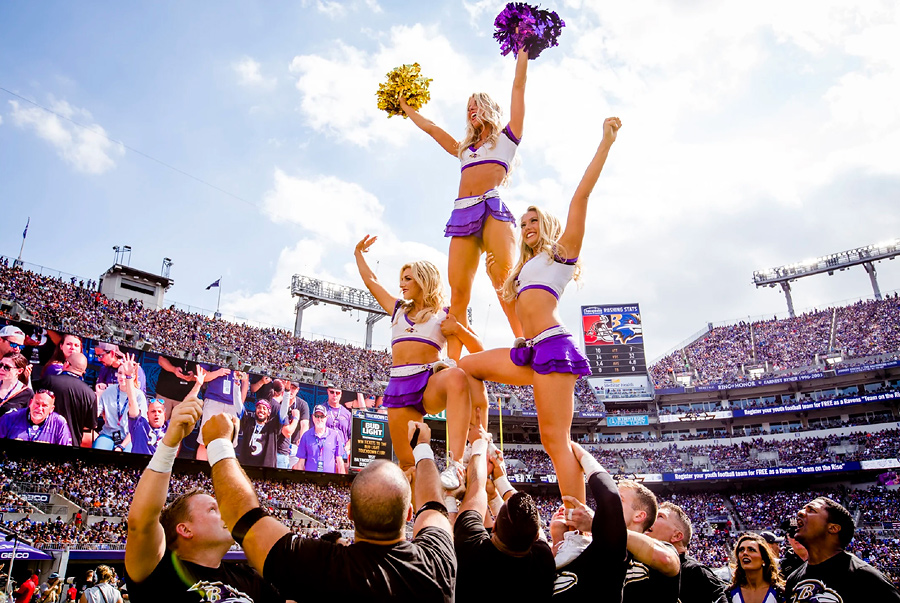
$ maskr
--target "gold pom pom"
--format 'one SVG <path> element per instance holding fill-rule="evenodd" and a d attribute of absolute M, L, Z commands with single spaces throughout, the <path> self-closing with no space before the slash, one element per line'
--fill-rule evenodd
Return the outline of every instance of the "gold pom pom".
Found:
<path fill-rule="evenodd" d="M 395 115 L 407 117 L 400 106 L 399 101 L 401 94 L 406 100 L 408 105 L 415 109 L 419 109 L 430 100 L 430 93 L 428 87 L 432 79 L 423 77 L 420 73 L 420 67 L 418 63 L 401 65 L 387 73 L 386 82 L 380 84 L 376 93 L 378 108 L 387 112 L 389 118 Z"/>

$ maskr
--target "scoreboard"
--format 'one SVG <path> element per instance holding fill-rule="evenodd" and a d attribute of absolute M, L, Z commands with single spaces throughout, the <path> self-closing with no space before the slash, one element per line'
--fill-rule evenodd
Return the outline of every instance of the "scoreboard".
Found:
<path fill-rule="evenodd" d="M 644 343 L 640 309 L 638 303 L 626 304 L 583 306 L 582 311 L 584 349 L 591 369 L 590 382 L 599 398 L 610 401 L 638 400 L 652 398 L 653 391 L 650 385 L 644 349 Z"/>

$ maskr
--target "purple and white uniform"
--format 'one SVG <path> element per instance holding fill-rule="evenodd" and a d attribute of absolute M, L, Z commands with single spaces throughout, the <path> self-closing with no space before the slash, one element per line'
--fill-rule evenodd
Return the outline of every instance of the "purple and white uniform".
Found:
<path fill-rule="evenodd" d="M 389 382 L 384 394 L 383 406 L 389 408 L 407 407 L 411 406 L 424 415 L 423 395 L 432 374 L 431 363 L 391 366 Z M 394 308 L 391 327 L 392 345 L 404 341 L 416 341 L 430 345 L 442 352 L 446 344 L 446 338 L 441 331 L 440 325 L 447 317 L 449 308 L 445 308 L 434 314 L 426 321 L 418 324 L 411 321 L 398 300 Z"/>
<path fill-rule="evenodd" d="M 590 375 L 590 369 L 587 359 L 577 346 L 571 334 L 560 324 L 547 329 L 530 339 L 518 338 L 510 352 L 511 361 L 518 366 L 529 366 L 538 374 L 559 373 L 573 373 L 580 376 Z M 516 279 L 516 288 L 517 296 L 528 289 L 539 289 L 550 293 L 558 300 L 561 296 L 567 284 L 574 276 L 578 258 L 564 260 L 558 256 L 552 257 L 545 251 L 536 255 L 523 265 Z"/>
<path fill-rule="evenodd" d="M 457 198 L 454 203 L 454 209 L 445 228 L 445 237 L 474 235 L 481 236 L 487 214 L 499 221 L 512 222 L 516 220 L 507 207 L 500 199 L 497 189 L 490 189 L 481 195 Z M 507 124 L 493 146 L 483 145 L 477 149 L 471 146 L 461 156 L 461 172 L 478 165 L 491 164 L 501 165 L 507 173 L 514 160 L 520 139 L 516 138 Z"/>

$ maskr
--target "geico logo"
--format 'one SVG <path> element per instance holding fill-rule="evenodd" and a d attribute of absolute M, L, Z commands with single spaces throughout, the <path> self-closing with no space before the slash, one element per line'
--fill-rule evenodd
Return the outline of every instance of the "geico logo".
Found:
<path fill-rule="evenodd" d="M 30 555 L 26 552 L 18 552 L 14 554 L 16 559 L 27 559 Z M 0 559 L 13 559 L 13 552 L 4 552 L 0 554 Z"/>

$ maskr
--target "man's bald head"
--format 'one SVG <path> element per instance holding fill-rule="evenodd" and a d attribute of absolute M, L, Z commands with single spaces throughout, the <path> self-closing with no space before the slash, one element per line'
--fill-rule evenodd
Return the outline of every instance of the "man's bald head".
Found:
<path fill-rule="evenodd" d="M 88 365 L 86 356 L 80 352 L 74 352 L 66 360 L 64 369 L 81 376 L 85 371 Z"/>
<path fill-rule="evenodd" d="M 411 489 L 404 473 L 397 465 L 385 460 L 379 460 L 371 463 L 358 474 L 352 483 L 350 498 L 350 512 L 355 525 L 355 530 L 360 537 L 373 540 L 394 540 L 403 537 L 405 524 L 408 518 L 411 504 Z"/>

